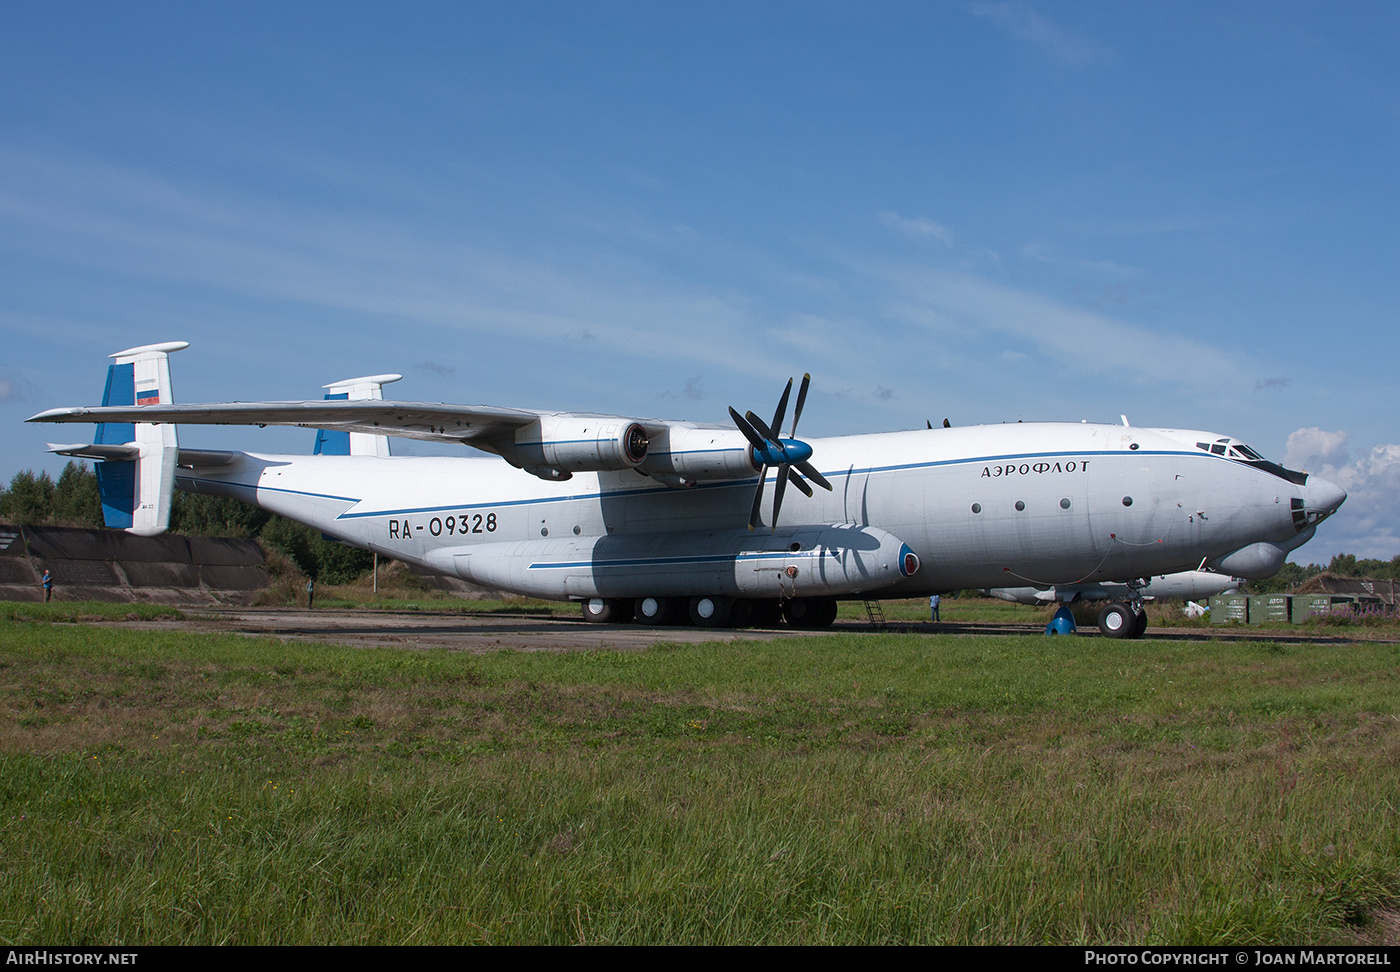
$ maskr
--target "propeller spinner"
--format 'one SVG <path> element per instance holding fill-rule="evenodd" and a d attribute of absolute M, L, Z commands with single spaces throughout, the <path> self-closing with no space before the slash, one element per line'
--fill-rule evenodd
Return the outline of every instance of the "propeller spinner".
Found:
<path fill-rule="evenodd" d="M 832 486 L 809 461 L 813 454 L 812 448 L 806 443 L 796 439 L 796 429 L 802 412 L 810 382 L 810 374 L 804 374 L 794 411 L 792 426 L 788 439 L 779 437 L 792 387 L 790 378 L 779 402 L 770 427 L 750 410 L 742 417 L 731 405 L 729 412 L 736 425 L 752 445 L 754 460 L 762 466 L 747 525 L 752 531 L 759 521 L 764 488 L 769 468 L 776 467 L 778 471 L 773 507 L 772 526 L 775 531 L 786 486 L 789 480 L 809 497 L 814 493 L 803 477 L 830 491 Z"/>

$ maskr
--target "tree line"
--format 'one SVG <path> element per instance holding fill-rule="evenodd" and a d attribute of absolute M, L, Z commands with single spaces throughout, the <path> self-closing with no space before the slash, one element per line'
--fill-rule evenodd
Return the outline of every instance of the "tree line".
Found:
<path fill-rule="evenodd" d="M 187 535 L 255 538 L 293 561 L 305 574 L 328 583 L 349 583 L 372 567 L 372 553 L 327 539 L 317 531 L 239 500 L 177 491 L 172 502 L 171 531 Z M 7 489 L 0 490 L 0 521 L 14 524 L 57 525 L 103 529 L 104 525 L 95 472 L 85 463 L 69 461 L 56 482 L 45 472 L 22 471 L 13 477 Z M 1400 580 L 1400 554 L 1389 561 L 1359 558 L 1351 554 L 1338 554 L 1325 566 L 1311 563 L 1303 566 L 1288 562 L 1274 578 L 1249 582 L 1248 588 L 1254 593 L 1275 593 L 1293 590 L 1323 571 L 1339 576 Z"/>
<path fill-rule="evenodd" d="M 235 499 L 176 491 L 172 501 L 170 531 L 186 535 L 250 538 L 292 560 L 305 574 L 319 581 L 334 584 L 353 582 L 373 566 L 373 553 L 328 539 L 316 530 Z M 69 461 L 56 481 L 46 472 L 19 471 L 7 487 L 0 490 L 0 521 L 18 525 L 51 525 L 100 529 L 105 528 L 96 474 L 86 463 Z"/>

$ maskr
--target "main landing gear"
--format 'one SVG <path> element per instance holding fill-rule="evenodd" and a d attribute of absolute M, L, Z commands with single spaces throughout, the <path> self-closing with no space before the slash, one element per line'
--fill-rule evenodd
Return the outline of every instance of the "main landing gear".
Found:
<path fill-rule="evenodd" d="M 633 616 L 633 603 L 629 600 L 594 598 L 582 602 L 582 611 L 584 620 L 595 623 L 621 623 L 631 620 Z"/>
<path fill-rule="evenodd" d="M 715 595 L 703 595 L 692 597 L 591 598 L 582 602 L 582 615 L 585 620 L 594 623 L 624 623 L 634 619 L 640 624 L 652 626 L 683 624 L 712 628 L 775 627 L 784 619 L 793 628 L 810 630 L 828 627 L 834 622 L 837 612 L 837 600 L 829 597 L 798 598 L 785 600 L 737 598 Z"/>
<path fill-rule="evenodd" d="M 1118 639 L 1142 639 L 1147 629 L 1147 617 L 1145 609 L 1145 603 L 1139 593 L 1141 582 L 1135 583 L 1129 582 L 1129 597 L 1122 601 L 1111 601 L 1101 609 L 1098 618 L 1098 626 L 1105 636 Z"/>

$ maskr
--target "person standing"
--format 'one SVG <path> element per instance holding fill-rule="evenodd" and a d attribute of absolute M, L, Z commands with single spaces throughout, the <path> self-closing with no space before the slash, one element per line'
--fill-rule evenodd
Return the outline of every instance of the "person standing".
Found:
<path fill-rule="evenodd" d="M 309 578 L 307 583 L 306 590 L 308 597 L 308 609 L 314 608 L 314 599 L 315 587 L 314 578 Z"/>
<path fill-rule="evenodd" d="M 53 580 L 51 573 L 48 569 L 45 569 L 42 579 L 42 584 L 44 595 L 44 600 L 46 603 L 50 601 L 52 596 Z"/>
<path fill-rule="evenodd" d="M 930 598 L 931 622 L 940 622 L 940 611 L 941 597 L 934 593 Z"/>

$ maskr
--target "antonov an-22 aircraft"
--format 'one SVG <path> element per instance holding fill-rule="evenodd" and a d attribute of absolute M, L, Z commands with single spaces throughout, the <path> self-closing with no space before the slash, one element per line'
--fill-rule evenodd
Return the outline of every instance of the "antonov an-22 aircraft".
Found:
<path fill-rule="evenodd" d="M 580 602 L 587 620 L 657 624 L 683 619 L 710 626 L 776 622 L 779 611 L 794 627 L 825 627 L 834 619 L 837 599 L 909 597 L 964 589 L 1123 583 L 1128 593 L 1102 609 L 1099 628 L 1113 637 L 1140 637 L 1147 626 L 1140 589 L 1152 576 L 1199 569 L 1245 578 L 1270 577 L 1347 495 L 1331 482 L 1270 463 L 1242 442 L 1216 433 L 1099 424 L 1025 423 L 802 439 L 795 436 L 809 383 L 802 379 L 788 436 L 782 435 L 792 381 L 770 421 L 730 408 L 731 426 L 621 416 L 383 400 L 382 385 L 400 376 L 381 375 L 335 383 L 324 401 L 173 405 L 168 355 L 189 345 L 170 341 L 113 354 L 102 407 L 48 409 L 30 422 L 99 422 L 94 443 L 50 446 L 58 454 L 95 459 L 107 523 L 146 536 L 167 528 L 173 488 L 246 500 L 354 545 L 494 589 Z M 177 444 L 176 423 L 280 425 L 319 429 L 317 456 L 187 449 Z M 501 458 L 390 457 L 384 436 L 455 442 Z"/>

